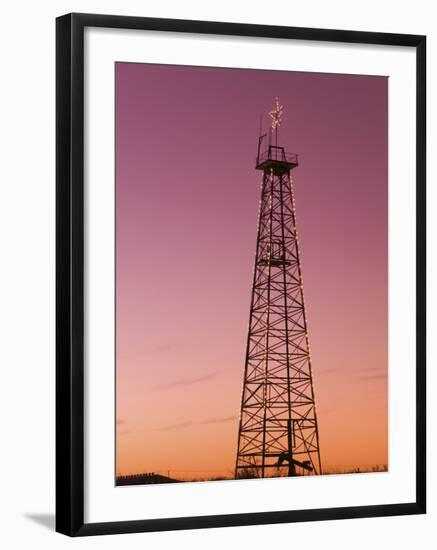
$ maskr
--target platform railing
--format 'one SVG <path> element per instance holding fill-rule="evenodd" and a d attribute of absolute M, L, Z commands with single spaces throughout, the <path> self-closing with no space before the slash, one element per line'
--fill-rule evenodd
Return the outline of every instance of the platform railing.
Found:
<path fill-rule="evenodd" d="M 266 161 L 271 160 L 293 164 L 298 164 L 298 155 L 295 153 L 287 153 L 283 147 L 269 145 L 268 149 L 259 154 L 256 160 L 256 165 L 258 166 Z"/>

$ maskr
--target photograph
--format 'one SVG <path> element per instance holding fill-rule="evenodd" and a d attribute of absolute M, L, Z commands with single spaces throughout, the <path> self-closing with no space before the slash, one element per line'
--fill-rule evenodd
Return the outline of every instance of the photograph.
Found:
<path fill-rule="evenodd" d="M 382 473 L 390 472 L 388 420 L 388 76 L 364 75 L 124 62 L 115 62 L 115 452 L 114 481 L 115 486 L 221 481 L 243 483 L 248 480 L 283 477 Z"/>

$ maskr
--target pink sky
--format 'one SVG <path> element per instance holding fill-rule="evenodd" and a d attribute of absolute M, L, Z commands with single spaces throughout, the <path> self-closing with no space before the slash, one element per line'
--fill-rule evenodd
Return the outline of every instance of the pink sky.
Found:
<path fill-rule="evenodd" d="M 253 265 L 261 174 L 254 169 L 260 113 L 264 111 L 264 126 L 276 95 L 286 108 L 279 138 L 288 151 L 299 153 L 300 164 L 293 173 L 320 436 L 322 466 L 327 467 L 387 465 L 387 78 L 377 77 L 166 66 L 118 63 L 116 67 L 116 211 L 117 473 L 170 471 L 176 477 L 209 477 L 232 472 L 234 466 Z"/>

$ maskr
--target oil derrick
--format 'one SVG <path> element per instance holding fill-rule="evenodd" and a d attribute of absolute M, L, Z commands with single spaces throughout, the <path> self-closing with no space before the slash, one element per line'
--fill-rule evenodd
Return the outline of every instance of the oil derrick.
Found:
<path fill-rule="evenodd" d="M 260 135 L 255 169 L 262 171 L 261 194 L 258 221 L 256 249 L 240 416 L 235 478 L 272 477 L 285 472 L 287 476 L 321 474 L 319 439 L 312 373 L 311 355 L 306 314 L 293 183 L 291 173 L 298 165 L 297 155 L 278 145 L 278 130 L 284 110 L 276 97 L 275 110 L 270 113 L 272 124 L 268 137 Z"/>

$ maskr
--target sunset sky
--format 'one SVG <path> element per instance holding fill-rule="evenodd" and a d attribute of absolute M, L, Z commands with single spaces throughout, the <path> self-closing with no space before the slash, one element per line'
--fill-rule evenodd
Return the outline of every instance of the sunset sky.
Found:
<path fill-rule="evenodd" d="M 293 172 L 305 294 L 319 425 L 322 468 L 337 469 L 387 464 L 387 77 L 376 77 L 116 63 L 116 407 L 117 411 L 116 472 L 122 474 L 154 471 L 182 479 L 232 475 L 235 464 L 238 423 L 248 322 L 261 173 L 254 169 L 261 111 L 266 131 L 268 114 L 277 95 L 285 110 L 278 140 L 288 151 L 298 153 L 300 164 Z"/>

